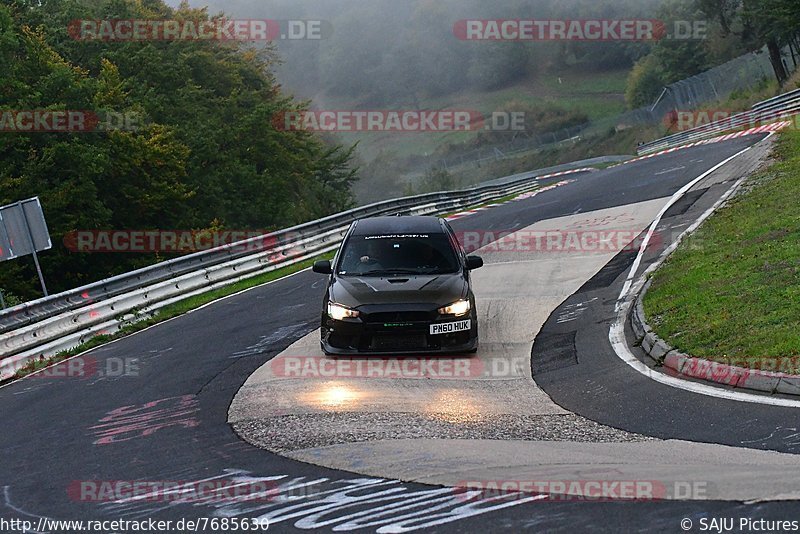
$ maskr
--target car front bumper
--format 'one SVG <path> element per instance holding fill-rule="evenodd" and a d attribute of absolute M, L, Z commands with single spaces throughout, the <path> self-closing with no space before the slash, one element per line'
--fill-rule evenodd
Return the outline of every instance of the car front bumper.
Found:
<path fill-rule="evenodd" d="M 434 311 L 406 308 L 397 309 L 373 308 L 361 313 L 359 318 L 337 321 L 323 314 L 321 333 L 321 345 L 324 352 L 331 355 L 398 354 L 416 354 L 427 353 L 434 354 L 468 352 L 474 352 L 478 345 L 477 317 L 473 307 L 471 313 L 464 317 L 443 316 Z M 439 334 L 430 334 L 431 325 L 460 322 L 468 319 L 471 321 L 470 328 L 463 331 Z"/>

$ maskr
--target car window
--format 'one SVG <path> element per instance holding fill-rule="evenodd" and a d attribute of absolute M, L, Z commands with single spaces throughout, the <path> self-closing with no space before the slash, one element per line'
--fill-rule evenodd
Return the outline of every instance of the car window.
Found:
<path fill-rule="evenodd" d="M 458 258 L 446 234 L 419 234 L 351 236 L 344 245 L 337 273 L 344 276 L 382 276 L 394 274 L 441 274 L 457 272 L 460 268 Z"/>

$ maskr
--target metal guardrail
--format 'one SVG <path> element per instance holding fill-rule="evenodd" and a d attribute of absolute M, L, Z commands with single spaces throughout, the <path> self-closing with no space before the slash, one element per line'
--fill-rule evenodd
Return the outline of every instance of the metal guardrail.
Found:
<path fill-rule="evenodd" d="M 750 110 L 682 132 L 665 137 L 645 144 L 639 147 L 637 151 L 639 155 L 643 155 L 709 138 L 727 131 L 733 130 L 746 126 L 755 126 L 775 120 L 800 114 L 800 88 L 755 104 Z"/>
<path fill-rule="evenodd" d="M 755 111 L 761 111 L 771 107 L 776 104 L 791 102 L 800 98 L 800 89 L 790 91 L 755 104 L 751 109 Z"/>
<path fill-rule="evenodd" d="M 431 202 L 443 202 L 466 195 L 479 193 L 481 188 L 452 193 L 433 193 L 375 203 L 275 232 L 209 250 L 186 255 L 127 273 L 109 278 L 61 293 L 18 305 L 0 312 L 0 334 L 63 312 L 91 304 L 148 284 L 158 282 L 254 253 L 260 249 L 278 252 L 280 247 L 311 233 L 323 231 L 363 217 L 397 213 L 416 205 Z M 530 178 L 525 176 L 520 182 Z"/>
<path fill-rule="evenodd" d="M 445 213 L 529 189 L 535 181 L 547 177 L 531 173 L 503 184 L 487 185 L 461 191 L 426 194 L 375 203 L 283 230 L 205 251 L 184 256 L 11 308 L 0 313 L 0 379 L 8 378 L 29 361 L 48 356 L 80 344 L 100 333 L 111 333 L 140 313 L 149 313 L 173 302 L 254 276 L 300 262 L 337 248 L 352 221 L 359 218 L 400 213 L 415 215 Z M 581 172 L 585 168 L 566 172 Z"/>

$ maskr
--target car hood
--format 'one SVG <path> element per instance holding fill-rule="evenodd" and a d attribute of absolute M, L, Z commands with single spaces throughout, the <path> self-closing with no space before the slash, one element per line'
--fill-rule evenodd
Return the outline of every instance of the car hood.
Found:
<path fill-rule="evenodd" d="M 335 277 L 330 288 L 330 297 L 332 301 L 351 308 L 356 308 L 363 305 L 384 304 L 428 304 L 443 306 L 468 296 L 468 283 L 461 273 L 440 275 L 409 275 L 386 277 Z"/>

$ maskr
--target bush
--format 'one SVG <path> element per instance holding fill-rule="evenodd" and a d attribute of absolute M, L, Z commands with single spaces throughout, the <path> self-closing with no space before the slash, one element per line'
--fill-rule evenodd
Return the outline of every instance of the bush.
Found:
<path fill-rule="evenodd" d="M 640 107 L 650 104 L 657 98 L 665 85 L 660 64 L 655 57 L 651 55 L 644 58 L 637 62 L 629 75 L 627 83 L 625 98 L 630 109 L 634 109 Z"/>

